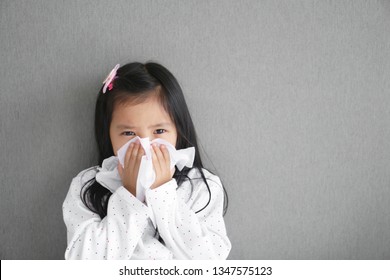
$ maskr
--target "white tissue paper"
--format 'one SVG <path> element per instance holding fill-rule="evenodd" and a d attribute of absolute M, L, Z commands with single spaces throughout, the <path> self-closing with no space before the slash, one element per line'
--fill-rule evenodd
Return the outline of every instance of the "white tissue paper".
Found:
<path fill-rule="evenodd" d="M 181 170 L 186 166 L 191 168 L 193 164 L 195 153 L 195 148 L 193 147 L 188 148 L 184 149 L 176 150 L 175 147 L 168 142 L 162 139 L 155 139 L 151 141 L 147 138 L 141 138 L 137 136 L 129 141 L 120 148 L 117 152 L 117 156 L 122 167 L 124 167 L 124 161 L 126 152 L 130 145 L 132 143 L 138 140 L 145 151 L 145 155 L 142 157 L 137 180 L 136 191 L 136 196 L 140 201 L 145 202 L 145 192 L 154 182 L 156 176 L 153 167 L 151 151 L 151 146 L 154 142 L 158 145 L 164 144 L 168 150 L 170 155 L 170 170 L 176 165 L 179 170 Z"/>

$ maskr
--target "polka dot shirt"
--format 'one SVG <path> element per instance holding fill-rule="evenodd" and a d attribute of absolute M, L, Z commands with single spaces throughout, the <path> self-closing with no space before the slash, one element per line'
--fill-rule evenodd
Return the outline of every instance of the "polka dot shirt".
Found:
<path fill-rule="evenodd" d="M 179 187 L 174 179 L 152 190 L 148 189 L 145 194 L 146 198 L 144 204 L 123 187 L 117 169 L 117 158 L 113 156 L 104 160 L 102 166 L 97 168 L 93 167 L 82 171 L 72 180 L 68 193 L 63 204 L 63 215 L 67 230 L 68 245 L 65 252 L 65 259 L 226 259 L 231 249 L 231 244 L 227 236 L 223 215 L 223 190 L 219 178 L 203 168 L 210 189 L 211 196 L 198 170 L 192 169 L 188 175 L 192 180 L 192 184 L 187 180 Z M 102 185 L 112 192 L 108 205 L 107 216 L 102 219 L 86 207 L 81 199 L 80 194 L 83 185 L 90 179 L 95 178 Z"/>

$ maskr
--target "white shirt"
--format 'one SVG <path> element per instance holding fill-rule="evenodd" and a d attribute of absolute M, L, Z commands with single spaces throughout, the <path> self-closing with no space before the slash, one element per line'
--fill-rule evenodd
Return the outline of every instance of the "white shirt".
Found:
<path fill-rule="evenodd" d="M 223 189 L 219 178 L 203 168 L 204 173 L 211 191 L 211 198 L 209 204 L 202 211 L 195 213 L 206 205 L 210 196 L 206 185 L 201 178 L 199 171 L 194 168 L 188 173 L 193 185 L 187 180 L 178 187 L 175 178 L 155 189 L 147 189 L 145 204 L 139 200 L 123 187 L 117 170 L 118 158 L 113 156 L 104 160 L 101 167 L 92 167 L 81 172 L 73 179 L 69 190 L 63 205 L 63 215 L 67 230 L 67 238 L 68 244 L 65 254 L 65 259 L 226 259 L 231 249 L 231 244 L 226 234 L 226 230 L 223 218 Z M 112 194 L 108 202 L 107 216 L 102 219 L 83 204 L 80 195 L 81 189 L 87 181 L 94 177 L 103 186 L 110 190 Z M 159 243 L 154 224 L 156 225 L 159 233 L 165 244 Z"/>

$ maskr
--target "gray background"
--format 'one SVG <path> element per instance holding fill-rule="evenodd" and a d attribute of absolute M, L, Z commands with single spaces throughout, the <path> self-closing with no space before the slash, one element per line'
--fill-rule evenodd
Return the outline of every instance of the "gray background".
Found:
<path fill-rule="evenodd" d="M 229 193 L 229 209 L 225 219 L 233 247 L 229 259 L 390 259 L 390 5 L 388 1 L 75 1 L 1 1 L 0 5 L 0 131 L 1 135 L 0 254 L 1 259 L 62 259 L 66 245 L 66 230 L 62 217 L 62 204 L 72 178 L 81 170 L 96 164 L 93 122 L 95 99 L 104 78 L 116 63 L 158 61 L 172 71 L 183 87 L 204 151 L 207 166 L 220 175 Z"/>

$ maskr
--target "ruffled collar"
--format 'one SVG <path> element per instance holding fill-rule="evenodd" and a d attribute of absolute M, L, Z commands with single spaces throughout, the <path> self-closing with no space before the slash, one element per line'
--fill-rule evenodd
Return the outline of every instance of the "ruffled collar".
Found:
<path fill-rule="evenodd" d="M 116 156 L 112 156 L 110 157 L 105 159 L 102 163 L 102 167 L 98 167 L 97 169 L 98 171 L 96 175 L 96 181 L 100 183 L 103 186 L 112 192 L 115 192 L 118 188 L 122 186 L 122 182 L 117 168 L 119 161 L 119 160 Z"/>

